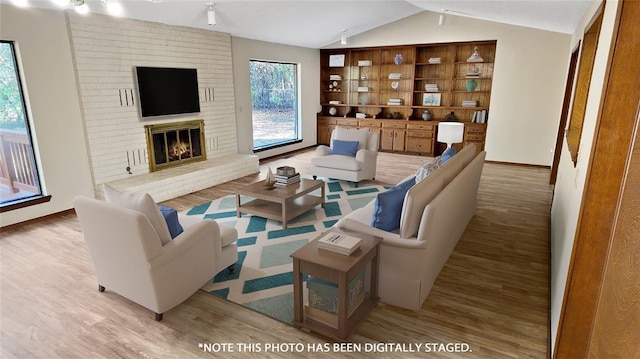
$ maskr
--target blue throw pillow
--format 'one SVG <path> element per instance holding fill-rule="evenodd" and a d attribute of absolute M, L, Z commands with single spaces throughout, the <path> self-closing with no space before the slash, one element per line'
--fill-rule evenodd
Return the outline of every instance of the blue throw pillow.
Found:
<path fill-rule="evenodd" d="M 348 156 L 355 157 L 358 148 L 359 142 L 357 141 L 348 141 L 336 140 L 334 139 L 332 143 L 332 154 L 337 155 L 344 155 Z"/>
<path fill-rule="evenodd" d="M 407 192 L 415 183 L 415 177 L 412 178 L 393 187 L 384 192 L 377 195 L 372 218 L 372 226 L 379 229 L 387 231 L 392 231 L 399 228 L 403 203 Z"/>
<path fill-rule="evenodd" d="M 158 205 L 158 207 L 164 218 L 166 222 L 172 239 L 173 239 L 183 232 L 183 228 L 179 222 L 177 212 L 175 209 L 169 207 Z"/>
<path fill-rule="evenodd" d="M 457 153 L 455 147 L 452 147 L 454 146 L 448 148 L 442 153 L 441 158 L 441 163 L 443 164 L 445 163 L 452 157 Z"/>

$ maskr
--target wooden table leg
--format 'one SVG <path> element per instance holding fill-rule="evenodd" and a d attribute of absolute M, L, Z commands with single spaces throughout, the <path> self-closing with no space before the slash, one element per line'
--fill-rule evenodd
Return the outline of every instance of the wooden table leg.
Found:
<path fill-rule="evenodd" d="M 321 195 L 322 197 L 321 208 L 325 208 L 325 198 L 326 200 L 325 193 L 325 188 L 326 184 L 324 182 L 323 185 L 321 188 Z"/>
<path fill-rule="evenodd" d="M 337 336 L 341 339 L 346 339 L 348 335 L 347 331 L 348 309 L 348 293 L 349 291 L 347 279 L 347 272 L 340 272 L 338 276 L 337 291 L 338 289 L 338 330 Z"/>
<path fill-rule="evenodd" d="M 287 224 L 286 201 L 283 201 L 282 204 L 282 221 L 283 229 L 287 229 Z"/>
<path fill-rule="evenodd" d="M 241 218 L 240 203 L 240 195 L 236 193 L 236 199 L 237 217 L 240 218 Z"/>
<path fill-rule="evenodd" d="M 299 327 L 303 322 L 303 300 L 302 273 L 300 273 L 300 259 L 293 259 L 293 276 L 294 298 L 294 319 L 293 324 Z"/>

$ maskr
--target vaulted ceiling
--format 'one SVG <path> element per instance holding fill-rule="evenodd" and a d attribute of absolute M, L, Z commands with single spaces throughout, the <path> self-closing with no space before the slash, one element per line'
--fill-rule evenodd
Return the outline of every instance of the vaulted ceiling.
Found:
<path fill-rule="evenodd" d="M 352 36 L 423 11 L 444 12 L 449 16 L 463 16 L 569 34 L 573 33 L 586 10 L 591 4 L 600 0 L 377 0 L 370 1 L 360 0 L 299 0 L 295 1 L 269 0 L 246 1 L 242 0 L 105 0 L 121 2 L 123 10 L 122 16 L 142 20 L 225 32 L 238 37 L 312 48 L 321 48 L 339 41 L 343 30 Z M 25 0 L 34 6 L 63 10 L 73 6 L 60 7 L 50 0 Z M 100 0 L 85 0 L 91 12 L 107 14 L 107 9 Z M 216 15 L 217 25 L 207 25 L 207 3 L 213 3 Z M 0 0 L 5 3 L 19 0 Z"/>

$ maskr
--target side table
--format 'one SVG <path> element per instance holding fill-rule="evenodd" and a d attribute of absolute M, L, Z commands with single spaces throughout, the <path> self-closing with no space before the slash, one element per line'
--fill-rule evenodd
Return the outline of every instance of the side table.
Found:
<path fill-rule="evenodd" d="M 376 305 L 378 300 L 378 277 L 379 247 L 381 238 L 363 234 L 356 234 L 363 240 L 358 250 L 348 256 L 318 248 L 318 240 L 326 234 L 325 232 L 290 255 L 293 259 L 294 289 L 294 316 L 293 325 L 299 328 L 304 328 L 337 340 L 344 340 L 354 331 L 357 326 Z M 334 328 L 304 316 L 303 289 L 302 273 L 337 284 L 338 298 L 338 327 Z M 348 300 L 348 283 L 355 276 L 369 263 L 371 264 L 369 293 L 365 295 L 364 301 L 349 315 L 347 306 Z M 336 229 L 331 229 L 330 232 L 340 232 Z"/>

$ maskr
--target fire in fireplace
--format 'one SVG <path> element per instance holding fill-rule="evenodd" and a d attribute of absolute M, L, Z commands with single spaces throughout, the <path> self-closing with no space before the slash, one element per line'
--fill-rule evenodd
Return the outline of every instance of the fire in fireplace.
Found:
<path fill-rule="evenodd" d="M 203 120 L 196 120 L 165 124 L 145 125 L 149 158 L 150 171 L 155 171 L 169 167 L 196 161 L 206 160 L 206 156 L 204 136 L 204 124 Z"/>

